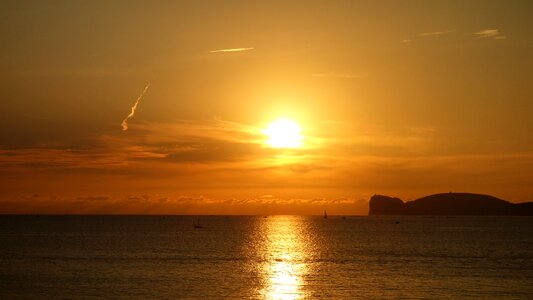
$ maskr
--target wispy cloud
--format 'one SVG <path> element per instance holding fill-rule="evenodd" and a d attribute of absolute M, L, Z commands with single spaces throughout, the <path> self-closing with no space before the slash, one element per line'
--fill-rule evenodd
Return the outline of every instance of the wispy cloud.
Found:
<path fill-rule="evenodd" d="M 487 29 L 472 33 L 477 39 L 489 38 L 487 39 L 503 40 L 508 38 L 501 33 L 499 29 Z M 450 34 L 456 32 L 452 30 L 444 30 L 442 31 L 424 32 L 417 34 L 421 39 L 434 37 L 438 37 Z M 409 43 L 418 39 L 414 37 L 409 37 L 411 38 L 406 38 L 401 41 L 403 43 Z M 461 35 L 461 32 L 458 32 L 458 35 Z"/>
<path fill-rule="evenodd" d="M 223 53 L 234 52 L 238 52 L 254 50 L 256 48 L 250 47 L 247 47 L 243 48 L 234 48 L 222 49 L 212 50 L 208 52 L 210 53 Z"/>
<path fill-rule="evenodd" d="M 502 39 L 506 39 L 507 37 L 501 34 L 499 30 L 500 29 L 486 29 L 474 33 L 474 35 L 478 38 L 483 38 Z"/>
<path fill-rule="evenodd" d="M 418 39 L 417 37 L 425 38 L 432 37 L 437 37 L 449 34 L 455 31 L 451 30 L 441 30 L 443 31 L 424 32 L 418 34 L 418 36 L 412 36 L 408 38 L 404 38 L 404 39 L 400 41 L 403 43 L 409 43 L 413 42 Z"/>
<path fill-rule="evenodd" d="M 150 86 L 150 83 L 148 83 L 145 87 L 141 94 L 139 96 L 134 104 L 131 109 L 131 111 L 127 117 L 121 122 L 122 130 L 124 131 L 128 130 L 128 126 L 127 121 L 134 116 L 135 113 L 138 105 L 140 101 L 144 95 L 147 91 Z"/>
<path fill-rule="evenodd" d="M 436 36 L 448 34 L 454 32 L 450 30 L 446 30 L 444 31 L 427 32 L 421 33 L 418 35 L 422 36 Z"/>
<path fill-rule="evenodd" d="M 47 169 L 51 170 L 68 169 L 110 169 L 124 167 L 127 161 L 146 159 L 164 158 L 166 154 L 160 152 L 157 147 L 123 145 L 116 141 L 107 141 L 108 145 L 101 145 L 95 146 L 91 149 L 81 150 L 76 150 L 65 148 L 39 148 L 13 149 L 0 149 L 0 172 L 5 171 L 28 170 L 43 170 Z"/>

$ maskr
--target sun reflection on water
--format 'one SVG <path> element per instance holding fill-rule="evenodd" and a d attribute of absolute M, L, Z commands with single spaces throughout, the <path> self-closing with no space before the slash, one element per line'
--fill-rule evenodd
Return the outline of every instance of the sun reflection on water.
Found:
<path fill-rule="evenodd" d="M 305 260 L 307 253 L 307 246 L 304 240 L 305 234 L 305 229 L 300 219 L 296 217 L 291 217 L 279 216 L 265 220 L 266 237 L 265 242 L 266 261 L 263 269 L 263 273 L 265 277 L 265 289 L 263 293 L 266 299 L 299 299 L 305 297 L 304 284 L 304 277 L 308 270 Z"/>

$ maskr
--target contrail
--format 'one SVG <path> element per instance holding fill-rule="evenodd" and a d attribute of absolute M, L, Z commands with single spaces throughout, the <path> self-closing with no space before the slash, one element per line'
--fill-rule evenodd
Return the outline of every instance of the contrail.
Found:
<path fill-rule="evenodd" d="M 246 51 L 252 50 L 255 48 L 233 48 L 229 49 L 224 49 L 214 50 L 208 51 L 211 53 L 231 52 L 235 52 Z"/>
<path fill-rule="evenodd" d="M 134 116 L 135 112 L 140 101 L 144 95 L 147 91 L 150 86 L 150 83 L 148 83 L 145 87 L 144 89 L 137 99 L 134 105 L 132 106 L 131 111 L 127 117 L 121 122 L 122 130 L 124 131 L 128 130 L 128 126 L 127 121 Z"/>

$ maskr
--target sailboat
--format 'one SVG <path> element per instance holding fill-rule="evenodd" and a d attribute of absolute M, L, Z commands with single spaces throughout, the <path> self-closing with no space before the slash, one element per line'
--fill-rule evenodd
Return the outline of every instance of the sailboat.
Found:
<path fill-rule="evenodd" d="M 204 227 L 200 224 L 199 218 L 198 217 L 195 223 L 194 224 L 194 228 L 196 229 L 200 229 Z"/>
<path fill-rule="evenodd" d="M 324 219 L 327 219 L 327 213 L 325 209 L 324 212 Z"/>

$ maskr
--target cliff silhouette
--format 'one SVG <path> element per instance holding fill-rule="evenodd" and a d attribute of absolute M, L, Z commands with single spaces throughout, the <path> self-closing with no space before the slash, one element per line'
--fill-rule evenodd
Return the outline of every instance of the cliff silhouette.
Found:
<path fill-rule="evenodd" d="M 413 201 L 405 202 L 400 199 L 381 195 L 375 195 L 370 199 L 369 206 L 369 215 L 486 215 L 533 215 L 533 202 L 518 203 L 517 204 L 491 196 L 487 195 L 467 193 L 443 193 L 427 196 Z"/>

